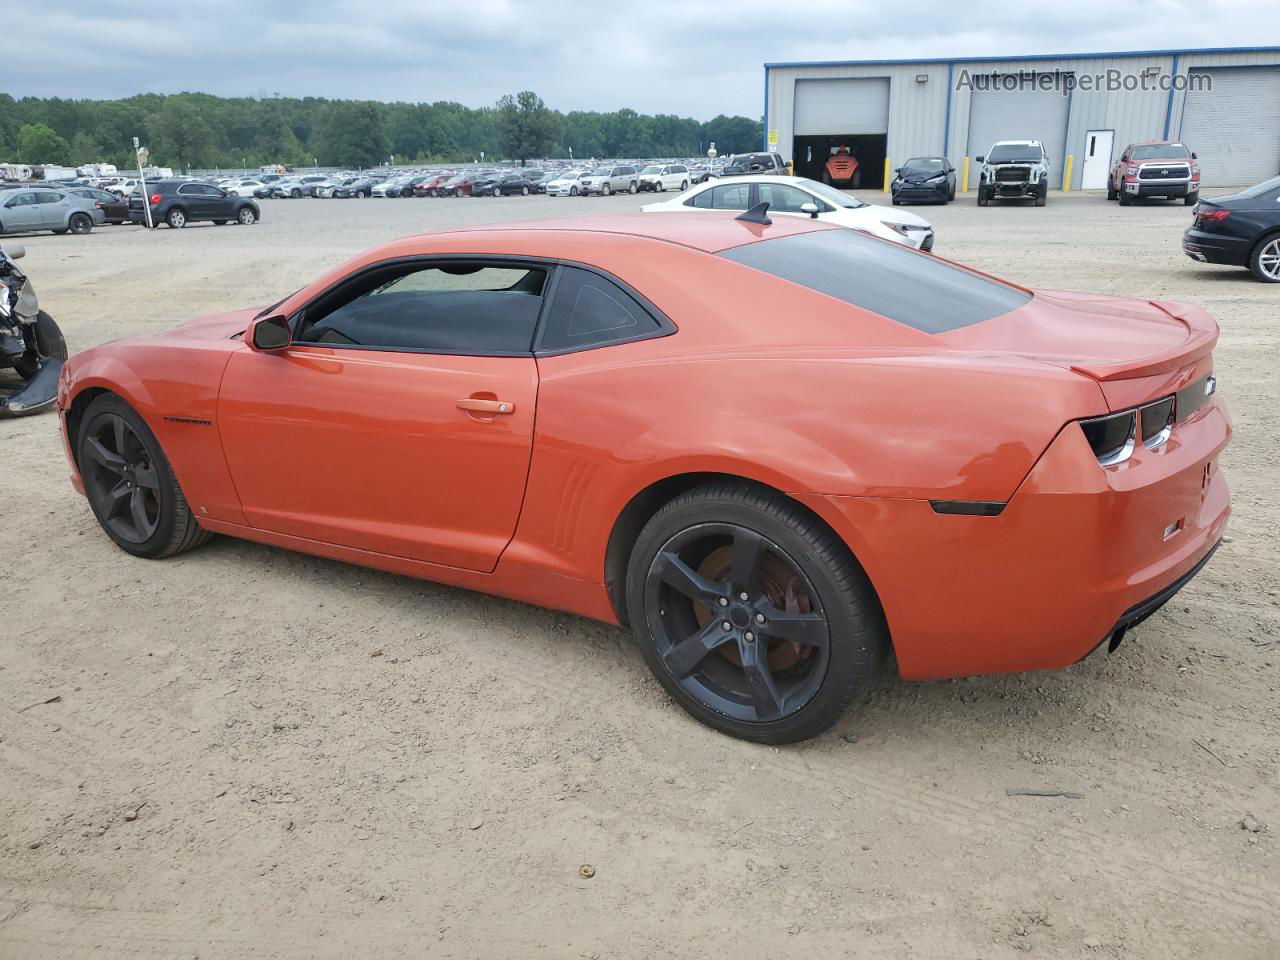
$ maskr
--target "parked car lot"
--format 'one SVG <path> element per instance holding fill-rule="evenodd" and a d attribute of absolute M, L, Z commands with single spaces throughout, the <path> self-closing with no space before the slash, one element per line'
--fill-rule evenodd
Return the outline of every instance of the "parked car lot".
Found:
<path fill-rule="evenodd" d="M 724 935 L 703 923 L 708 912 L 751 934 L 761 955 L 844 955 L 854 938 L 868 955 L 900 956 L 906 942 L 941 956 L 1023 956 L 1222 956 L 1269 960 L 1280 934 L 1274 861 L 1280 621 L 1273 439 L 1280 431 L 1280 385 L 1274 375 L 1275 287 L 1254 283 L 1247 271 L 1188 261 L 1179 244 L 1192 212 L 1180 205 L 1118 205 L 1072 193 L 1045 207 L 959 204 L 929 210 L 943 254 L 1025 284 L 1202 303 L 1223 325 L 1215 369 L 1238 431 L 1222 462 L 1236 498 L 1228 542 L 1176 602 L 1133 631 L 1117 652 L 1057 673 L 914 685 L 889 681 L 832 733 L 801 749 L 754 748 L 713 735 L 674 710 L 620 631 L 518 604 L 225 539 L 171 563 L 123 562 L 68 487 L 61 445 L 47 417 L 6 424 L 6 496 L 23 506 L 0 524 L 0 550 L 23 559 L 7 614 L 0 701 L 14 706 L 4 732 L 5 876 L 22 894 L 2 894 L 0 935 L 36 956 L 94 949 L 105 956 L 215 955 L 227 944 L 260 955 L 288 953 L 319 930 L 331 955 L 420 950 L 423 924 L 445 953 L 482 941 L 523 957 L 564 942 L 563 954 L 611 954 L 621 935 L 652 955 L 719 951 Z M 158 235 L 124 228 L 75 239 L 30 236 L 24 268 L 39 278 L 41 301 L 57 315 L 73 352 L 116 337 L 167 330 L 178 317 L 273 301 L 361 249 L 397 236 L 454 225 L 584 212 L 583 203 L 522 197 L 453 203 L 279 203 L 255 230 L 189 230 Z M 1017 787 L 1079 790 L 1084 800 L 1006 797 Z M 649 198 L 622 196 L 585 205 L 593 211 L 637 209 Z M 601 911 L 612 916 L 608 941 L 594 931 Z M 1267 825 L 1256 834 L 1240 826 L 1247 815 Z"/>

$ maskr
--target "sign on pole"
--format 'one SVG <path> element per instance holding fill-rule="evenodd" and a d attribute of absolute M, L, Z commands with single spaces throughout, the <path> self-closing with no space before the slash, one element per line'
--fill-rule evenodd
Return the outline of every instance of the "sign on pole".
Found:
<path fill-rule="evenodd" d="M 144 173 L 144 166 L 149 158 L 149 149 L 140 145 L 139 138 L 133 137 L 133 145 L 135 150 L 139 175 L 139 183 L 145 220 L 149 229 L 154 227 Z"/>

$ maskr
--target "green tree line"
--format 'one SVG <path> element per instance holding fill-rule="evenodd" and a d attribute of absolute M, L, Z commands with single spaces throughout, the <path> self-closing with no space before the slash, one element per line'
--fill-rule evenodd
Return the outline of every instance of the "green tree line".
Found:
<path fill-rule="evenodd" d="M 479 158 L 518 159 L 546 156 L 605 157 L 699 156 L 714 141 L 721 154 L 759 150 L 763 138 L 761 121 L 720 115 L 707 122 L 665 114 L 645 115 L 630 109 L 602 112 L 550 110 L 530 90 L 500 99 L 494 107 L 473 108 L 447 101 L 420 103 L 336 100 L 321 98 L 228 98 L 199 93 L 169 95 L 143 94 L 115 101 L 0 96 L 0 162 L 80 164 L 103 161 L 131 167 L 133 136 L 149 147 L 153 163 L 178 169 L 235 168 L 273 163 L 351 167 L 379 165 L 394 155 L 396 162 L 464 162 Z"/>

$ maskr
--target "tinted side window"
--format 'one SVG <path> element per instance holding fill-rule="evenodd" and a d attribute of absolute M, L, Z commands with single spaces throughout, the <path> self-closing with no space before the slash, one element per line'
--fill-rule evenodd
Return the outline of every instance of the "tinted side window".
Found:
<path fill-rule="evenodd" d="M 723 257 L 808 288 L 927 333 L 939 333 L 978 323 L 1015 310 L 1031 298 L 1024 292 L 893 243 L 850 230 L 833 230 L 808 233 L 745 244 L 721 253 Z"/>
<path fill-rule="evenodd" d="M 823 213 L 832 209 L 829 205 L 792 186 L 781 184 L 762 183 L 758 185 L 759 201 L 768 202 L 770 211 L 781 212 L 800 213 L 803 204 L 814 203 Z"/>
<path fill-rule="evenodd" d="M 692 197 L 684 201 L 684 205 L 704 209 L 710 209 L 712 204 L 714 189 L 704 190 Z"/>
<path fill-rule="evenodd" d="M 662 332 L 664 326 L 624 289 L 606 278 L 590 271 L 563 266 L 538 344 L 536 353 L 553 353 L 578 350 L 646 338 Z"/>
<path fill-rule="evenodd" d="M 36 202 L 34 193 L 25 192 L 16 194 L 10 198 L 5 205 L 11 208 L 32 205 Z"/>
<path fill-rule="evenodd" d="M 37 192 L 35 202 L 39 204 L 55 204 L 65 199 L 64 194 L 46 191 Z"/>
<path fill-rule="evenodd" d="M 713 209 L 730 210 L 746 210 L 748 206 L 750 188 L 749 184 L 735 184 L 718 186 L 709 191 L 712 195 L 711 205 Z"/>
<path fill-rule="evenodd" d="M 455 262 L 424 264 L 420 262 L 393 264 L 365 272 L 308 305 L 296 326 L 295 342 L 332 346 L 459 355 L 494 356 L 529 355 L 543 300 L 546 270 L 522 265 Z"/>

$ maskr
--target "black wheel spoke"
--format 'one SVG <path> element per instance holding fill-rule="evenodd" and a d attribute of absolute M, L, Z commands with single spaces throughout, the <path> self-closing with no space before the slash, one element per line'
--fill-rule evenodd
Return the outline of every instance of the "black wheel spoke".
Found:
<path fill-rule="evenodd" d="M 134 474 L 135 483 L 142 488 L 155 491 L 159 491 L 159 478 L 153 466 L 140 466 L 135 469 Z"/>
<path fill-rule="evenodd" d="M 807 646 L 824 649 L 828 646 L 829 634 L 826 621 L 822 614 L 814 613 L 791 612 L 774 609 L 765 611 L 766 622 L 759 627 L 759 631 L 767 636 L 791 641 Z"/>
<path fill-rule="evenodd" d="M 759 579 L 760 563 L 765 551 L 764 543 L 761 537 L 753 532 L 740 528 L 734 535 L 731 568 L 732 581 L 735 588 L 753 595 Z"/>
<path fill-rule="evenodd" d="M 127 428 L 124 420 L 120 417 L 114 417 L 112 422 L 116 451 L 117 454 L 123 459 L 127 457 L 125 446 L 127 433 L 126 432 Z"/>
<path fill-rule="evenodd" d="M 131 494 L 130 503 L 130 512 L 135 531 L 144 538 L 149 534 L 152 525 L 148 517 L 146 509 L 146 492 L 142 488 L 134 487 Z"/>
<path fill-rule="evenodd" d="M 86 443 L 86 451 L 95 462 L 105 469 L 118 475 L 123 473 L 127 464 L 123 457 L 118 454 L 107 449 L 105 445 L 96 437 L 88 437 Z"/>
<path fill-rule="evenodd" d="M 693 672 L 711 652 L 732 638 L 732 633 L 722 628 L 719 618 L 713 620 L 695 634 L 676 644 L 663 655 L 663 661 L 672 675 L 678 679 L 683 679 Z"/>
<path fill-rule="evenodd" d="M 131 497 L 132 490 L 126 481 L 122 479 L 105 494 L 104 501 L 104 507 L 108 516 L 115 516 L 121 508 Z"/>
<path fill-rule="evenodd" d="M 713 608 L 717 607 L 721 598 L 725 596 L 727 592 L 721 585 L 698 574 L 691 568 L 673 551 L 662 551 L 656 557 L 653 566 L 653 573 L 664 583 L 691 599 Z"/>
<path fill-rule="evenodd" d="M 784 700 L 779 692 L 767 660 L 767 644 L 757 643 L 744 643 L 739 646 L 743 662 L 743 671 L 747 680 L 751 699 L 755 707 L 758 719 L 762 721 L 777 719 L 783 714 Z"/>

